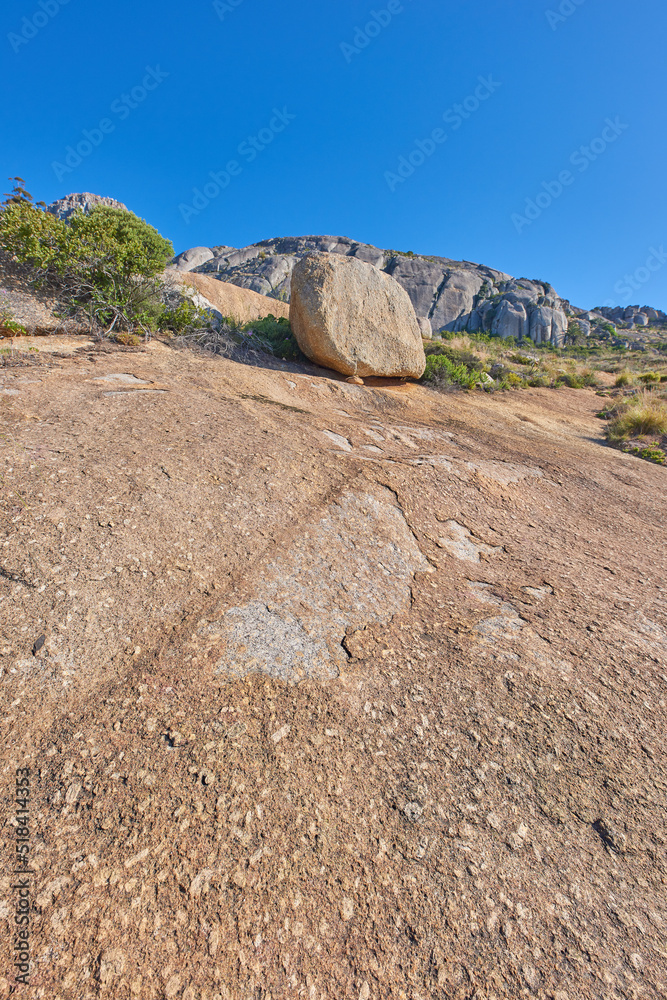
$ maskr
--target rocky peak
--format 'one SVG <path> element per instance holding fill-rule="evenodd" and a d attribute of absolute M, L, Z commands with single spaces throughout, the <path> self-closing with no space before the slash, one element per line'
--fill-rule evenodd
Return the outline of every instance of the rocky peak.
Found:
<path fill-rule="evenodd" d="M 423 331 L 487 331 L 503 337 L 531 338 L 537 343 L 562 344 L 567 330 L 570 304 L 558 296 L 552 286 L 545 282 L 514 278 L 498 270 L 467 261 L 382 249 L 344 237 L 310 235 L 269 239 L 243 248 L 194 248 L 176 257 L 174 263 L 180 270 L 195 270 L 283 301 L 290 301 L 292 272 L 296 262 L 315 251 L 356 258 L 372 265 L 394 278 L 407 291 Z"/>
<path fill-rule="evenodd" d="M 88 214 L 97 206 L 102 205 L 127 211 L 127 206 L 109 197 L 101 196 L 87 192 L 73 193 L 55 201 L 48 205 L 46 211 L 65 221 L 79 209 Z"/>

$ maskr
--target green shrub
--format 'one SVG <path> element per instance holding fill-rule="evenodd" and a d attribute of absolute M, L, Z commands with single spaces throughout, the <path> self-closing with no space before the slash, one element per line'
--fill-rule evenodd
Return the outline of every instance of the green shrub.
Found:
<path fill-rule="evenodd" d="M 667 456 L 664 450 L 656 446 L 650 446 L 645 448 L 640 448 L 636 447 L 629 449 L 631 453 L 645 460 L 653 462 L 657 464 L 663 465 L 667 463 Z"/>
<path fill-rule="evenodd" d="M 450 346 L 446 343 L 435 343 L 432 341 L 425 344 L 425 352 L 427 356 L 441 356 L 446 357 L 455 365 L 465 365 L 469 371 L 474 371 L 481 372 L 484 367 L 482 360 L 474 353 L 463 348 L 455 348 Z"/>
<path fill-rule="evenodd" d="M 574 373 L 560 373 L 555 380 L 555 386 L 558 387 L 583 388 L 585 384 L 583 377 Z"/>
<path fill-rule="evenodd" d="M 558 375 L 554 384 L 557 388 L 561 386 L 566 386 L 570 389 L 584 389 L 589 386 L 596 388 L 599 384 L 596 373 L 589 370 L 580 373 L 572 372 L 565 372 Z"/>
<path fill-rule="evenodd" d="M 640 382 L 646 385 L 659 382 L 660 380 L 660 375 L 655 372 L 646 372 L 638 376 Z"/>
<path fill-rule="evenodd" d="M 457 385 L 465 389 L 472 389 L 480 382 L 480 371 L 470 371 L 464 363 L 456 364 L 443 354 L 430 354 L 426 360 L 426 367 L 423 377 L 423 381 L 434 386 Z"/>
<path fill-rule="evenodd" d="M 0 248 L 14 260 L 31 268 L 35 282 L 47 281 L 57 286 L 66 302 L 74 307 L 85 308 L 92 322 L 106 326 L 108 334 L 115 328 L 131 330 L 143 326 L 140 316 L 149 290 L 155 285 L 155 278 L 173 255 L 173 246 L 152 227 L 130 212 L 105 206 L 97 206 L 87 215 L 79 210 L 66 222 L 23 201 L 7 204 L 0 214 Z"/>
<path fill-rule="evenodd" d="M 182 335 L 193 328 L 204 325 L 206 318 L 205 310 L 198 309 L 192 300 L 185 299 L 175 307 L 164 307 L 160 312 L 157 318 L 157 328 L 162 332 L 170 332 L 177 336 Z"/>
<path fill-rule="evenodd" d="M 597 388 L 599 385 L 599 381 L 595 372 L 589 369 L 584 371 L 580 375 L 580 377 L 584 387 L 590 387 Z"/>
<path fill-rule="evenodd" d="M 535 360 L 528 356 L 518 353 L 514 353 L 509 356 L 508 360 L 513 363 L 526 366 L 535 364 Z"/>
<path fill-rule="evenodd" d="M 667 403 L 650 392 L 645 392 L 628 400 L 624 401 L 613 408 L 609 425 L 607 429 L 607 436 L 612 443 L 619 443 L 634 438 L 645 436 L 661 436 L 667 434 Z"/>
<path fill-rule="evenodd" d="M 288 319 L 284 317 L 277 318 L 271 314 L 267 317 L 247 323 L 240 329 L 246 336 L 252 338 L 257 347 L 284 359 L 292 361 L 301 361 L 306 360 L 298 345 L 293 333 Z"/>
<path fill-rule="evenodd" d="M 0 338 L 4 338 L 22 336 L 26 334 L 26 329 L 19 322 L 14 319 L 8 306 L 0 301 Z"/>
<path fill-rule="evenodd" d="M 631 385 L 633 381 L 633 377 L 631 373 L 627 372 L 623 372 L 619 374 L 614 383 L 615 388 L 619 388 L 626 387 Z"/>

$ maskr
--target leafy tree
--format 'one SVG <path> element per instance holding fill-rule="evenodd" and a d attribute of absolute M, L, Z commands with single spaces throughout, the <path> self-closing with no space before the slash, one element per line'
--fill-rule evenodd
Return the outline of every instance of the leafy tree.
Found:
<path fill-rule="evenodd" d="M 151 226 L 130 212 L 105 206 L 97 206 L 87 215 L 79 210 L 66 222 L 49 213 L 39 211 L 24 198 L 9 202 L 0 213 L 0 248 L 14 260 L 31 267 L 36 282 L 48 282 L 56 287 L 71 306 L 85 309 L 92 325 L 104 325 L 108 334 L 115 329 L 146 329 L 142 322 L 147 300 L 157 297 L 158 287 L 156 277 L 173 255 L 173 246 Z"/>
<path fill-rule="evenodd" d="M 32 204 L 33 200 L 33 196 L 25 189 L 25 182 L 23 178 L 17 176 L 11 177 L 8 180 L 16 182 L 10 193 L 4 192 L 6 200 L 2 203 L 3 205 L 16 204 Z M 38 207 L 46 208 L 46 203 L 42 201 L 36 203 Z"/>

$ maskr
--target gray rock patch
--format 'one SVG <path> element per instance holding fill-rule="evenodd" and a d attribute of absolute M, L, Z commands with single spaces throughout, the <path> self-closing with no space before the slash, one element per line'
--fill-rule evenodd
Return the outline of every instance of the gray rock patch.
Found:
<path fill-rule="evenodd" d="M 197 637 L 206 644 L 218 672 L 235 678 L 260 671 L 293 684 L 307 677 L 324 680 L 337 676 L 348 657 L 341 645 L 347 633 L 377 622 L 385 622 L 410 605 L 412 580 L 415 572 L 431 569 L 401 511 L 395 506 L 393 494 L 383 489 L 376 495 L 345 494 L 328 508 L 321 520 L 305 525 L 288 550 L 263 567 L 253 596 L 245 603 L 226 610 L 220 619 L 203 627 Z"/>

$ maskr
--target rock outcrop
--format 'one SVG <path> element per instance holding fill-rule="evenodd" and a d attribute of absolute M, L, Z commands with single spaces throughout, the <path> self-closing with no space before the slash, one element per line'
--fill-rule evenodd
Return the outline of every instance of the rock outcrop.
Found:
<path fill-rule="evenodd" d="M 206 263 L 214 257 L 214 253 L 210 248 L 204 247 L 194 247 L 176 256 L 169 268 L 187 272 L 192 271 L 194 268 Z"/>
<path fill-rule="evenodd" d="M 635 305 L 624 307 L 600 307 L 597 311 L 610 321 L 617 325 L 622 325 L 628 329 L 634 326 L 645 327 L 654 324 L 667 324 L 667 313 L 648 306 Z"/>
<path fill-rule="evenodd" d="M 194 273 L 178 275 L 184 284 L 193 286 L 199 294 L 206 298 L 221 315 L 239 323 L 245 323 L 265 318 L 270 314 L 278 318 L 289 318 L 289 305 L 281 301 L 269 298 L 247 289 L 244 289 L 230 283 L 218 281 L 210 276 Z"/>
<path fill-rule="evenodd" d="M 191 300 L 199 309 L 203 309 L 209 314 L 213 325 L 218 326 L 225 320 L 243 324 L 264 318 L 270 315 L 287 318 L 289 314 L 289 306 L 285 303 L 271 299 L 249 290 L 197 273 L 183 273 L 169 268 L 163 275 L 165 302 L 173 308 L 186 299 Z"/>
<path fill-rule="evenodd" d="M 200 264 L 192 264 L 192 269 L 271 297 L 289 301 L 291 294 L 291 278 L 294 267 L 306 255 L 315 251 L 353 258 L 372 265 L 395 279 L 408 293 L 418 319 L 428 321 L 434 334 L 443 331 L 484 331 L 504 337 L 512 336 L 529 337 L 539 344 L 546 341 L 559 345 L 563 343 L 568 325 L 569 303 L 558 296 L 552 286 L 546 282 L 515 279 L 500 271 L 470 262 L 381 249 L 345 238 L 333 236 L 305 236 L 266 240 L 241 249 L 211 248 L 212 257 Z M 180 269 L 190 267 L 187 252 L 174 259 Z M 194 248 L 199 254 L 208 248 Z"/>
<path fill-rule="evenodd" d="M 101 205 L 122 210 L 128 211 L 127 206 L 109 197 L 101 196 L 87 192 L 82 193 L 74 193 L 55 201 L 48 205 L 46 211 L 65 221 L 79 209 L 88 214 L 96 207 Z"/>
<path fill-rule="evenodd" d="M 302 351 L 315 363 L 350 376 L 420 377 L 424 372 L 425 358 L 420 329 L 412 304 L 404 289 L 388 275 L 362 260 L 348 257 L 338 258 L 330 254 L 312 254 L 301 259 L 292 272 L 290 316 L 292 329 Z"/>

